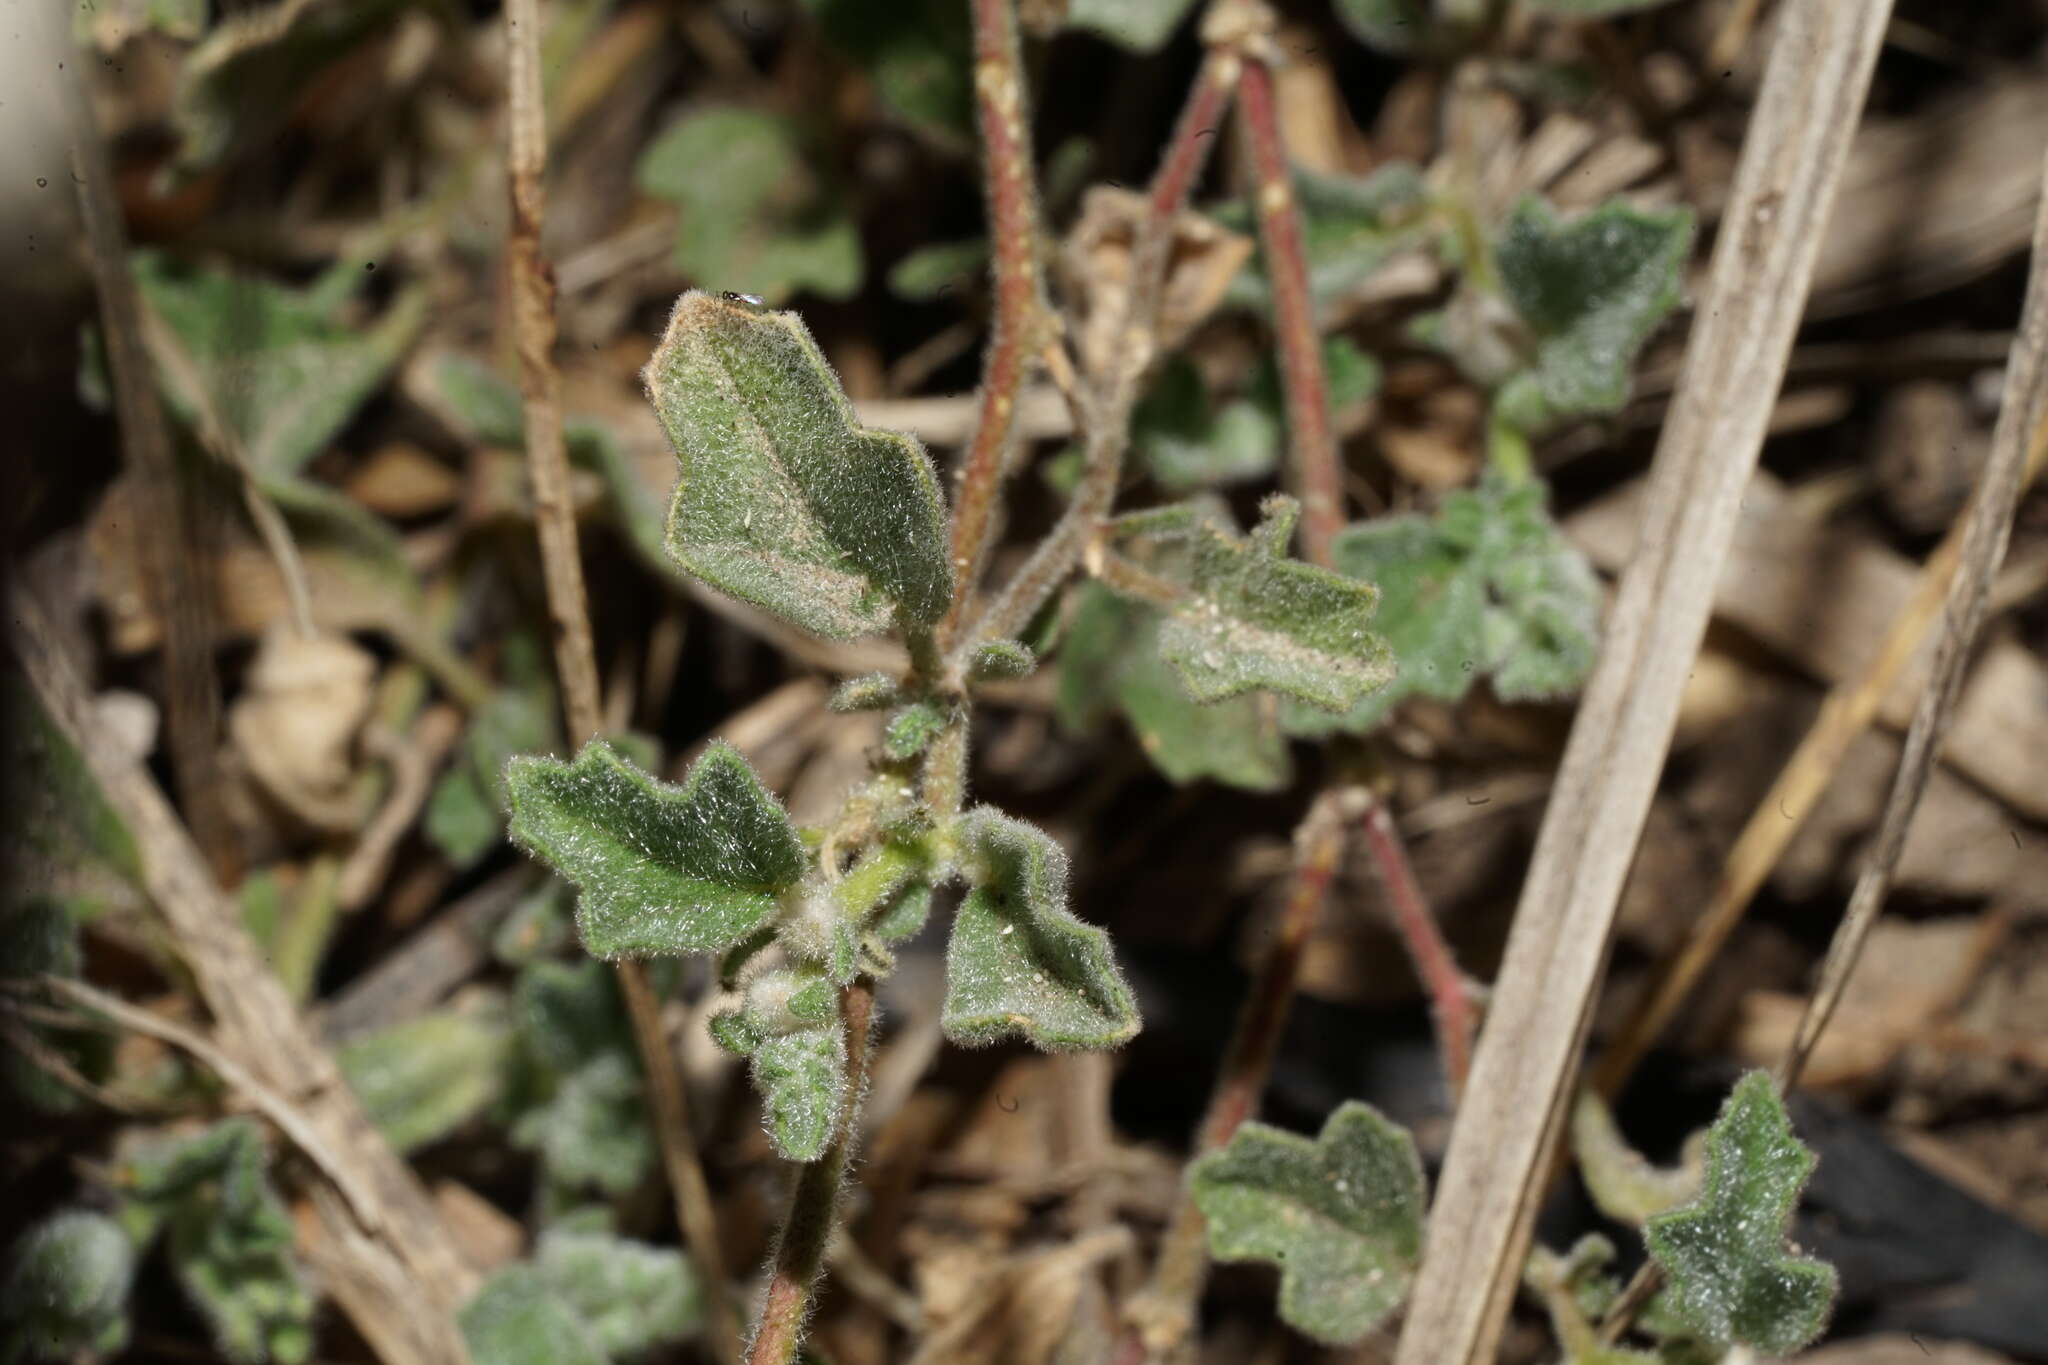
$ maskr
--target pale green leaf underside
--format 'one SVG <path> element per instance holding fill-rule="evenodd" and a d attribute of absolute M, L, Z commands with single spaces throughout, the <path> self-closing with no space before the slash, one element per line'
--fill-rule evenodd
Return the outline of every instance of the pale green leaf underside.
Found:
<path fill-rule="evenodd" d="M 1378 593 L 1372 586 L 1278 554 L 1270 525 L 1245 541 L 1207 524 L 1194 528 L 1189 592 L 1165 620 L 1160 633 L 1161 654 L 1176 668 L 1191 697 L 1200 702 L 1218 702 L 1263 688 L 1327 710 L 1342 710 L 1392 678 L 1393 671 L 1386 643 L 1370 630 Z"/>
<path fill-rule="evenodd" d="M 1332 1346 L 1355 1342 L 1383 1322 L 1405 1296 L 1421 1251 L 1425 1200 L 1422 1171 L 1410 1135 L 1366 1105 L 1353 1100 L 1332 1113 L 1315 1141 L 1253 1121 L 1242 1126 L 1224 1149 L 1199 1158 L 1191 1168 L 1192 1192 L 1205 1218 L 1211 1253 L 1223 1261 L 1259 1260 L 1279 1266 L 1281 1318 L 1306 1335 Z"/>
<path fill-rule="evenodd" d="M 722 744 L 711 744 L 680 787 L 660 782 L 635 768 L 603 741 L 592 741 L 571 764 L 539 757 L 516 757 L 507 767 L 512 837 L 578 886 L 578 925 L 586 950 L 605 958 L 724 950 L 767 922 L 778 910 L 778 894 L 800 880 L 806 867 L 803 849 L 776 799 L 765 790 L 738 752 Z"/>
<path fill-rule="evenodd" d="M 1499 399 L 1506 419 L 1528 431 L 1563 417 L 1616 411 L 1627 401 L 1634 362 L 1643 344 L 1679 302 L 1682 272 L 1690 252 L 1694 220 L 1687 209 L 1644 212 L 1615 202 L 1571 222 L 1563 222 L 1539 199 L 1521 202 L 1493 246 L 1503 289 L 1534 337 L 1533 365 L 1509 383 Z"/>
<path fill-rule="evenodd" d="M 1340 572 L 1378 585 L 1380 598 L 1374 625 L 1390 645 L 1397 673 L 1387 686 L 1366 696 L 1340 718 L 1295 706 L 1285 714 L 1289 730 L 1302 734 L 1371 730 L 1400 701 L 1413 695 L 1456 701 L 1480 678 L 1490 678 L 1496 694 L 1509 701 L 1557 699 L 1574 692 L 1591 668 L 1597 650 L 1601 602 L 1598 582 L 1582 554 L 1566 539 L 1545 510 L 1541 483 L 1515 484 L 1491 475 L 1474 489 L 1452 492 L 1434 518 L 1412 515 L 1383 518 L 1350 527 L 1335 540 L 1334 557 Z"/>
<path fill-rule="evenodd" d="M 948 1038 L 967 1045 L 981 1045 L 1020 1036 L 1047 1050 L 1112 1048 L 1135 1035 L 1140 1024 L 1136 1004 L 1114 960 L 1106 933 L 1076 918 L 1066 907 L 1066 862 L 1057 844 L 1039 829 L 986 807 L 966 815 L 960 843 L 971 888 L 956 914 L 947 956 L 947 988 L 941 1021 Z"/>
<path fill-rule="evenodd" d="M 795 314 L 758 311 L 741 301 L 695 291 L 680 298 L 663 341 L 644 373 L 651 397 L 682 468 L 667 527 L 668 550 L 684 568 L 721 590 L 823 636 L 846 639 L 884 631 L 898 608 L 914 622 L 934 623 L 945 611 L 951 589 L 937 479 L 923 448 L 905 435 L 863 429 L 816 345 Z"/>
<path fill-rule="evenodd" d="M 1098 583 L 1083 586 L 1061 646 L 1056 704 L 1062 724 L 1078 732 L 1089 732 L 1108 709 L 1121 708 L 1149 759 L 1173 782 L 1184 783 L 1206 777 L 1252 791 L 1274 791 L 1288 785 L 1292 766 L 1272 698 L 1253 694 L 1205 706 L 1189 699 L 1173 669 L 1158 653 L 1160 613 L 1147 605 L 1121 600 Z"/>
<path fill-rule="evenodd" d="M 1652 1218 L 1644 1226 L 1649 1253 L 1670 1280 L 1665 1296 L 1670 1309 L 1699 1337 L 1717 1344 L 1741 1343 L 1773 1355 L 1791 1354 L 1819 1334 L 1826 1322 L 1837 1284 L 1833 1267 L 1812 1258 L 1787 1253 L 1786 1226 L 1816 1159 L 1798 1139 L 1767 1073 L 1758 1071 L 1741 1079 L 1707 1135 L 1705 1183 L 1697 1202 Z"/>

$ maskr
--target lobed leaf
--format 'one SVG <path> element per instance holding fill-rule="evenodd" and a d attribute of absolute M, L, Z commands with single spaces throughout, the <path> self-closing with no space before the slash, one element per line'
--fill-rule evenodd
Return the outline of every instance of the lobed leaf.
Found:
<path fill-rule="evenodd" d="M 1160 653 L 1176 668 L 1191 698 L 1216 703 L 1262 687 L 1328 710 L 1343 710 L 1394 676 L 1386 643 L 1369 630 L 1378 595 L 1372 586 L 1284 556 L 1283 549 L 1297 511 L 1291 500 L 1276 498 L 1267 503 L 1267 518 L 1247 541 L 1207 524 L 1194 527 L 1189 590 L 1161 627 Z"/>
<path fill-rule="evenodd" d="M 1410 1134 L 1361 1102 L 1350 1101 L 1333 1111 L 1315 1141 L 1253 1121 L 1240 1127 L 1227 1146 L 1192 1163 L 1190 1176 L 1192 1195 L 1205 1218 L 1211 1254 L 1223 1261 L 1261 1260 L 1280 1267 L 1280 1314 L 1293 1328 L 1332 1346 L 1353 1343 L 1380 1325 L 1405 1297 L 1422 1248 L 1426 1196 L 1421 1168 Z"/>
<path fill-rule="evenodd" d="M 1134 1036 L 1140 1026 L 1136 1004 L 1114 961 L 1106 933 L 1074 916 L 1066 907 L 1066 859 L 1055 841 L 1033 826 L 983 806 L 964 817 L 959 840 L 969 889 L 957 912 L 948 949 L 942 1024 L 947 1038 L 972 1047 L 1020 1036 L 1047 1050 L 1111 1048 Z"/>
<path fill-rule="evenodd" d="M 1291 761 L 1272 698 L 1252 694 L 1205 706 L 1189 699 L 1175 672 L 1159 653 L 1160 612 L 1148 605 L 1122 600 L 1098 583 L 1081 588 L 1061 649 L 1055 708 L 1063 725 L 1075 733 L 1088 733 L 1110 709 L 1122 710 L 1152 764 L 1176 784 L 1207 778 L 1252 791 L 1279 791 L 1291 781 Z"/>
<path fill-rule="evenodd" d="M 799 125 L 782 115 L 728 105 L 686 111 L 645 147 L 636 168 L 637 182 L 647 193 L 679 204 L 681 211 L 674 253 L 675 265 L 694 283 L 759 295 L 775 303 L 804 289 L 834 299 L 848 298 L 859 289 L 864 271 L 859 234 L 844 197 L 823 184 L 806 154 Z"/>
<path fill-rule="evenodd" d="M 1566 539 L 1544 508 L 1544 486 L 1489 474 L 1476 488 L 1449 493 L 1435 518 L 1413 515 L 1382 518 L 1345 529 L 1333 545 L 1335 564 L 1346 575 L 1377 584 L 1380 599 L 1375 625 L 1390 645 L 1397 672 L 1386 686 L 1364 697 L 1340 718 L 1296 706 L 1285 713 L 1289 730 L 1301 734 L 1370 730 L 1402 699 L 1417 695 L 1455 701 L 1483 676 L 1506 701 L 1552 699 L 1570 694 L 1590 671 L 1597 650 L 1601 603 L 1598 581 L 1581 553 Z"/>
<path fill-rule="evenodd" d="M 532 1264 L 545 1288 L 584 1323 L 602 1351 L 613 1359 L 634 1356 L 693 1334 L 702 1324 L 704 1309 L 702 1289 L 693 1266 L 680 1250 L 632 1241 L 604 1231 L 555 1228 L 540 1236 Z"/>
<path fill-rule="evenodd" d="M 1644 1227 L 1649 1253 L 1669 1279 L 1666 1297 L 1670 1311 L 1698 1337 L 1721 1346 L 1738 1343 L 1772 1355 L 1790 1355 L 1818 1335 L 1825 1325 L 1837 1286 L 1834 1268 L 1815 1259 L 1786 1252 L 1786 1226 L 1817 1159 L 1797 1138 L 1768 1074 L 1757 1070 L 1739 1081 L 1706 1137 L 1706 1179 L 1696 1202 L 1649 1219 Z"/>
<path fill-rule="evenodd" d="M 779 803 L 768 793 L 737 751 L 717 742 L 708 747 L 680 787 L 658 781 L 633 766 L 603 741 L 591 741 L 571 764 L 540 757 L 513 758 L 505 772 L 512 805 L 511 836 L 579 887 L 578 925 L 587 951 L 606 958 L 723 950 L 766 923 L 778 910 L 780 893 L 797 884 L 806 868 L 805 854 Z"/>
<path fill-rule="evenodd" d="M 1615 201 L 1571 222 L 1562 222 L 1548 206 L 1532 197 L 1521 202 L 1492 246 L 1503 289 L 1532 336 L 1530 368 L 1510 381 L 1496 399 L 1498 413 L 1525 433 L 1566 417 L 1616 411 L 1627 401 L 1634 362 L 1641 347 L 1679 302 L 1683 270 L 1690 253 L 1694 222 L 1688 209 L 1644 212 Z"/>
<path fill-rule="evenodd" d="M 2 1354 L 6 1360 L 65 1360 L 118 1353 L 128 1342 L 127 1302 L 136 1264 L 135 1248 L 117 1222 L 99 1213 L 76 1208 L 60 1211 L 32 1227 L 16 1241 L 9 1254 L 11 1268 L 0 1288 L 0 1322 L 7 1324 Z"/>
<path fill-rule="evenodd" d="M 692 291 L 678 301 L 663 341 L 645 372 L 649 392 L 682 468 L 667 531 L 669 551 L 684 568 L 721 590 L 823 636 L 846 639 L 883 631 L 898 611 L 914 622 L 934 623 L 946 609 L 951 589 L 937 479 L 923 449 L 908 436 L 863 429 L 808 332 L 794 314 L 760 312 L 740 301 Z"/>
<path fill-rule="evenodd" d="M 654 1168 L 657 1152 L 647 1121 L 642 1081 L 632 1059 L 620 1051 L 607 1051 L 559 1080 L 548 1099 L 518 1116 L 511 1129 L 513 1146 L 538 1153 L 550 1184 L 558 1190 L 593 1188 L 619 1196 L 636 1189 Z"/>
<path fill-rule="evenodd" d="M 834 980 L 818 967 L 801 967 L 764 973 L 749 983 L 741 1006 L 713 1020 L 713 1033 L 719 1044 L 750 1058 L 753 1081 L 763 1100 L 769 1135 L 779 1155 L 788 1160 L 806 1162 L 821 1157 L 837 1127 L 845 1102 L 847 1046 Z"/>

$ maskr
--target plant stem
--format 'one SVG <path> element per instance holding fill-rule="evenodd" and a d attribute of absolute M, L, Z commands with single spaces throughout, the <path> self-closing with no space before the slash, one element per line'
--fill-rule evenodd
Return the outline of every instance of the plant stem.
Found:
<path fill-rule="evenodd" d="M 992 539 L 1000 490 L 1013 446 L 1017 401 L 1050 313 L 1043 298 L 1037 248 L 1039 215 L 1020 47 L 1012 0 L 971 0 L 977 122 L 984 150 L 985 186 L 995 274 L 995 315 L 980 393 L 978 420 L 962 464 L 955 505 L 950 548 L 955 579 L 950 607 L 938 630 L 941 645 L 951 642 L 967 609 Z"/>
<path fill-rule="evenodd" d="M 543 105 L 539 0 L 506 0 L 511 225 L 507 243 L 528 460 L 549 611 L 553 622 L 556 666 L 569 734 L 578 743 L 603 733 L 601 700 L 562 425 L 559 376 L 553 357 L 556 327 L 553 277 L 541 249 L 547 147 Z M 727 1292 L 721 1238 L 689 1119 L 687 1100 L 661 1025 L 659 1002 L 639 962 L 619 962 L 615 969 L 642 1062 L 653 1120 L 681 1229 L 708 1300 L 711 1346 L 721 1362 L 738 1360 L 736 1323 Z"/>
<path fill-rule="evenodd" d="M 1194 1143 L 1196 1156 L 1220 1149 L 1257 1110 L 1289 1012 L 1301 959 L 1319 921 L 1345 847 L 1344 826 L 1347 812 L 1357 804 L 1357 788 L 1332 787 L 1319 794 L 1296 832 L 1296 862 L 1288 900 L 1239 1016 Z M 1172 1220 L 1165 1234 L 1150 1284 L 1132 1303 L 1128 1316 L 1147 1353 L 1173 1352 L 1189 1335 L 1206 1278 L 1208 1262 L 1205 1220 L 1185 1183 Z"/>
<path fill-rule="evenodd" d="M 801 1167 L 774 1255 L 772 1276 L 747 1358 L 748 1365 L 788 1365 L 795 1360 L 835 1221 L 838 1199 L 858 1131 L 858 1109 L 865 1090 L 870 1053 L 874 1000 L 872 983 L 861 977 L 841 990 L 840 1007 L 847 1034 L 846 1088 L 837 1135 L 821 1157 Z"/>
<path fill-rule="evenodd" d="M 1382 799 L 1366 790 L 1366 806 L 1361 821 L 1368 850 L 1386 892 L 1390 916 L 1430 1000 L 1432 1017 L 1454 1106 L 1463 1093 L 1468 1075 L 1477 1020 L 1470 981 L 1458 966 L 1421 891 L 1400 836 Z"/>
<path fill-rule="evenodd" d="M 1343 523 L 1343 491 L 1320 339 L 1308 283 L 1307 263 L 1301 220 L 1279 122 L 1266 43 L 1251 52 L 1241 78 L 1241 106 L 1256 179 L 1256 213 L 1272 301 L 1274 325 L 1288 416 L 1292 478 L 1303 506 L 1302 533 L 1305 558 L 1327 567 L 1332 561 L 1332 544 Z"/>
<path fill-rule="evenodd" d="M 1147 196 L 1149 210 L 1133 247 L 1129 302 L 1118 366 L 1107 375 L 1091 375 L 1083 398 L 1085 473 L 1060 520 L 954 650 L 956 659 L 977 641 L 1013 635 L 1022 630 L 1074 567 L 1114 502 L 1128 440 L 1129 418 L 1150 347 L 1173 238 L 1173 226 L 1206 162 L 1243 67 L 1235 36 L 1214 38 Z M 1232 1 L 1211 10 L 1238 14 L 1246 8 Z"/>

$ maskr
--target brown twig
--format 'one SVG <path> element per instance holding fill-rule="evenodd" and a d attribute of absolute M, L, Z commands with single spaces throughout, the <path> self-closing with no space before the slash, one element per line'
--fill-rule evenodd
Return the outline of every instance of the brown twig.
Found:
<path fill-rule="evenodd" d="M 1358 788 L 1329 788 L 1316 798 L 1297 830 L 1295 867 L 1285 910 L 1267 946 L 1233 1032 L 1193 1146 L 1196 1156 L 1220 1149 L 1258 1109 L 1291 1005 L 1301 960 L 1320 919 L 1345 848 L 1344 825 L 1362 798 Z M 1147 1353 L 1156 1355 L 1175 1352 L 1188 1338 L 1207 1276 L 1206 1221 L 1185 1186 L 1160 1247 L 1150 1284 L 1128 1307 L 1127 1322 Z"/>
<path fill-rule="evenodd" d="M 1492 1359 L 1519 1276 L 1608 947 L 1618 899 L 1667 751 L 1683 686 L 1695 657 L 1812 275 L 1813 265 L 1888 16 L 1888 0 L 1846 7 L 1829 0 L 1790 0 L 1784 6 L 1689 347 L 1683 379 L 1657 451 L 1636 555 L 1623 574 L 1602 653 L 1580 706 L 1526 880 L 1465 1098 L 1454 1128 L 1395 1365 L 1475 1365 Z"/>
<path fill-rule="evenodd" d="M 836 1219 L 838 1201 L 858 1131 L 858 1110 L 865 1088 L 871 1049 L 874 998 L 872 984 L 859 978 L 841 991 L 840 1010 L 847 1036 L 846 1089 L 836 1135 L 822 1156 L 800 1168 L 774 1255 L 772 1274 L 747 1359 L 748 1365 L 790 1365 L 796 1359 L 817 1282 Z"/>
<path fill-rule="evenodd" d="M 951 533 L 951 560 L 955 577 L 951 602 L 936 637 L 942 650 L 952 642 L 970 602 L 996 528 L 999 493 L 1014 449 L 1017 405 L 1050 313 L 1044 300 L 1038 252 L 1039 212 L 1023 66 L 1012 0 L 971 0 L 977 123 L 983 150 L 988 220 L 994 263 L 995 311 L 980 393 L 974 434 L 962 460 Z"/>
<path fill-rule="evenodd" d="M 1342 473 L 1331 422 L 1327 379 L 1309 284 L 1302 224 L 1276 106 L 1269 43 L 1260 43 L 1246 61 L 1240 81 L 1240 104 L 1256 180 L 1255 206 L 1270 293 L 1290 439 L 1289 469 L 1303 508 L 1301 530 L 1305 557 L 1313 563 L 1330 566 L 1334 538 L 1343 525 Z"/>
<path fill-rule="evenodd" d="M 1370 791 L 1363 798 L 1368 802 L 1360 820 L 1367 848 L 1387 897 L 1389 915 L 1430 1001 L 1432 1017 L 1453 1104 L 1464 1094 L 1478 1021 L 1471 982 L 1458 965 L 1433 916 L 1385 803 Z"/>
<path fill-rule="evenodd" d="M 527 451 L 549 611 L 554 624 L 555 660 L 569 734 L 579 743 L 602 733 L 601 699 L 562 424 L 559 377 L 553 354 L 556 332 L 554 279 L 541 249 L 547 147 L 540 52 L 540 0 L 506 0 L 510 219 L 507 247 L 516 342 L 519 355 Z M 619 962 L 615 969 L 633 1028 L 677 1217 L 709 1300 L 712 1348 L 724 1362 L 738 1360 L 737 1326 L 727 1291 L 720 1233 L 689 1119 L 687 1100 L 660 1018 L 659 1003 L 640 963 Z"/>
<path fill-rule="evenodd" d="M 162 625 L 167 732 L 172 774 L 181 808 L 215 875 L 232 882 L 241 871 L 241 855 L 217 771 L 221 705 L 213 665 L 213 591 L 198 534 L 193 492 L 179 473 L 144 337 L 142 298 L 130 268 L 119 203 L 78 60 L 60 77 L 71 127 L 70 157 L 84 224 L 102 324 L 102 337 L 126 468 L 150 514 L 138 533 L 144 564 L 143 586 Z"/>
<path fill-rule="evenodd" d="M 314 1186 L 317 1217 L 306 1230 L 339 1303 L 381 1359 L 394 1365 L 463 1365 L 468 1355 L 451 1313 L 476 1285 L 476 1275 L 453 1243 L 414 1174 L 371 1125 L 330 1054 L 316 1041 L 166 798 L 142 764 L 96 721 L 91 698 L 42 603 L 17 585 L 9 594 L 16 658 L 54 727 L 78 751 L 87 771 L 136 841 L 145 891 L 159 911 L 214 1021 L 216 1047 L 299 1114 L 317 1143 L 348 1176 L 346 1195 L 322 1196 L 342 1188 L 324 1180 Z"/>

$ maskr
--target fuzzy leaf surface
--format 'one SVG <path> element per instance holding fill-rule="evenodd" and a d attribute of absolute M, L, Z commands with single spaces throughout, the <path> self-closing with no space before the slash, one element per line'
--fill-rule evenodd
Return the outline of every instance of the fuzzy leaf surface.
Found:
<path fill-rule="evenodd" d="M 1259 1260 L 1277 1265 L 1281 1273 L 1280 1314 L 1293 1328 L 1332 1346 L 1353 1343 L 1380 1325 L 1404 1298 L 1421 1252 L 1425 1207 L 1423 1175 L 1411 1136 L 1367 1105 L 1352 1100 L 1332 1112 L 1315 1141 L 1257 1122 L 1244 1123 L 1224 1149 L 1199 1158 L 1191 1168 L 1192 1191 L 1206 1220 L 1211 1253 L 1221 1261 Z"/>
<path fill-rule="evenodd" d="M 682 468 L 667 530 L 669 551 L 684 568 L 719 589 L 820 635 L 845 640 L 886 630 L 896 609 L 918 622 L 934 623 L 946 610 L 951 587 L 937 477 L 921 446 L 909 436 L 863 429 L 811 336 L 794 314 L 757 311 L 743 302 L 697 292 L 683 295 L 646 373 L 649 392 Z"/>
<path fill-rule="evenodd" d="M 546 1277 L 533 1265 L 518 1263 L 496 1272 L 459 1315 L 458 1320 L 474 1365 L 610 1365 L 594 1328 L 569 1304 L 553 1291 Z"/>
<path fill-rule="evenodd" d="M 1140 1025 L 1136 1003 L 1116 964 L 1105 932 L 1076 918 L 1067 908 L 1067 867 L 1064 853 L 1048 834 L 985 806 L 966 815 L 960 845 L 970 889 L 956 914 L 948 949 L 942 1024 L 947 1038 L 972 1047 L 1020 1036 L 1049 1051 L 1111 1048 L 1134 1036 Z"/>
<path fill-rule="evenodd" d="M 608 1232 L 557 1228 L 542 1234 L 533 1257 L 534 1268 L 553 1295 L 582 1319 L 603 1352 L 612 1358 L 630 1357 L 688 1336 L 700 1327 L 703 1315 L 702 1289 L 692 1265 L 679 1250 L 624 1239 Z"/>
<path fill-rule="evenodd" d="M 843 195 L 831 193 L 810 164 L 797 122 L 774 113 L 719 105 L 687 111 L 644 148 L 635 174 L 642 190 L 680 205 L 681 212 L 674 254 L 676 266 L 696 284 L 758 295 L 774 303 L 805 289 L 836 300 L 848 297 L 860 288 L 864 268 L 859 235 Z"/>
<path fill-rule="evenodd" d="M 1147 757 L 1175 784 L 1207 778 L 1252 791 L 1278 791 L 1291 781 L 1291 761 L 1272 698 L 1252 694 L 1205 706 L 1190 700 L 1176 673 L 1158 652 L 1161 613 L 1148 605 L 1122 600 L 1098 583 L 1083 586 L 1060 651 L 1056 711 L 1063 725 L 1077 733 L 1089 733 L 1112 708 L 1123 712 Z"/>
<path fill-rule="evenodd" d="M 777 910 L 779 893 L 798 882 L 805 869 L 804 852 L 779 803 L 768 793 L 736 750 L 714 742 L 679 786 L 663 783 L 636 768 L 603 741 L 592 741 L 571 764 L 539 757 L 516 757 L 505 770 L 512 808 L 511 836 L 579 887 L 578 925 L 586 950 L 605 958 L 724 950 L 766 922 Z"/>
<path fill-rule="evenodd" d="M 1285 556 L 1283 548 L 1295 516 L 1291 501 L 1269 500 L 1269 519 L 1244 540 L 1208 523 L 1194 527 L 1188 593 L 1170 612 L 1160 631 L 1160 654 L 1176 668 L 1190 696 L 1200 703 L 1220 702 L 1262 688 L 1332 711 L 1347 708 L 1394 676 L 1387 644 L 1370 630 L 1378 594 L 1373 586 Z"/>
<path fill-rule="evenodd" d="M 1757 1071 L 1738 1082 L 1707 1136 L 1705 1183 L 1695 1203 L 1648 1219 L 1644 1235 L 1651 1256 L 1667 1275 L 1669 1307 L 1700 1339 L 1723 1345 L 1739 1343 L 1773 1355 L 1790 1355 L 1818 1335 L 1826 1323 L 1837 1285 L 1834 1268 L 1819 1260 L 1786 1252 L 1786 1226 L 1817 1159 L 1797 1138 L 1767 1073 Z"/>
<path fill-rule="evenodd" d="M 805 1163 L 821 1156 L 835 1131 L 844 1103 L 847 1045 L 833 980 L 816 967 L 768 972 L 750 982 L 740 1007 L 714 1021 L 714 1035 L 721 1044 L 750 1057 L 753 1083 L 763 1099 L 769 1137 L 781 1157 Z"/>
<path fill-rule="evenodd" d="M 1481 677 L 1490 678 L 1496 694 L 1509 701 L 1557 699 L 1575 690 L 1593 665 L 1599 639 L 1601 595 L 1593 570 L 1547 514 L 1543 485 L 1488 476 L 1475 488 L 1450 492 L 1435 517 L 1405 514 L 1353 525 L 1337 536 L 1332 555 L 1341 573 L 1376 584 L 1380 595 L 1375 625 L 1391 648 L 1396 670 L 1394 679 L 1338 717 L 1300 707 L 1289 708 L 1285 720 L 1294 733 L 1362 732 L 1376 726 L 1400 700 L 1418 695 L 1454 701 Z"/>
<path fill-rule="evenodd" d="M 395 1149 L 406 1153 L 445 1137 L 490 1107 L 502 1094 L 513 1045 L 511 1021 L 499 1000 L 486 1007 L 436 1010 L 345 1043 L 335 1057 L 370 1118 Z"/>
<path fill-rule="evenodd" d="M 1677 305 L 1693 235 L 1693 218 L 1687 209 L 1644 212 L 1615 202 L 1565 223 L 1543 202 L 1531 198 L 1520 203 L 1493 246 L 1504 292 L 1531 333 L 1533 348 L 1529 369 L 1509 381 L 1496 400 L 1504 419 L 1528 432 L 1569 416 L 1617 411 L 1628 399 L 1634 362 L 1642 346 Z"/>
<path fill-rule="evenodd" d="M 6 1360 L 69 1359 L 88 1354 L 111 1355 L 126 1345 L 129 1333 L 127 1303 L 137 1256 L 128 1236 L 113 1219 L 86 1209 L 68 1209 L 54 1214 L 25 1232 L 9 1251 L 10 1273 L 0 1288 L 0 1321 L 8 1325 L 0 1340 Z"/>

